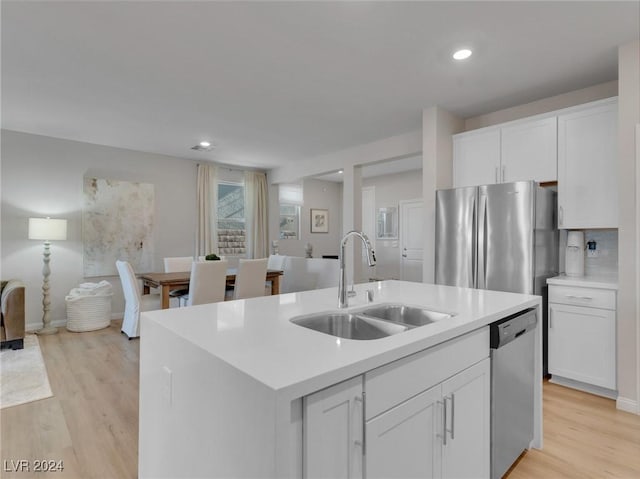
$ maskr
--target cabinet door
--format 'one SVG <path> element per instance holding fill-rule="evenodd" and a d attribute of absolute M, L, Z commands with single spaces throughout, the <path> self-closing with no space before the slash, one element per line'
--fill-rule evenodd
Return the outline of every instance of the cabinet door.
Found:
<path fill-rule="evenodd" d="M 362 397 L 363 391 L 362 377 L 357 377 L 308 396 L 304 398 L 303 443 L 304 456 L 303 460 L 304 478 L 363 478 L 362 463 L 363 420 L 364 422 Z"/>
<path fill-rule="evenodd" d="M 366 470 L 368 479 L 415 478 L 440 478 L 441 442 L 443 424 L 440 403 L 441 389 L 439 385 L 408 400 L 367 422 L 366 427 Z"/>
<path fill-rule="evenodd" d="M 442 463 L 442 478 L 488 478 L 490 474 L 490 360 L 486 359 L 463 371 L 442 384 L 443 401 L 446 403 L 445 416 L 446 439 L 443 444 Z"/>
<path fill-rule="evenodd" d="M 610 389 L 616 389 L 616 339 L 615 312 L 610 310 L 557 304 L 549 304 L 548 344 L 549 350 L 548 365 L 551 374 Z"/>
<path fill-rule="evenodd" d="M 491 184 L 499 182 L 500 151 L 500 132 L 499 128 L 483 131 L 467 133 L 454 136 L 453 141 L 453 187 L 472 186 L 486 184 Z"/>
<path fill-rule="evenodd" d="M 558 220 L 560 228 L 618 228 L 618 199 L 617 178 L 618 174 L 617 143 L 617 101 L 589 107 L 579 111 L 558 116 Z"/>
<path fill-rule="evenodd" d="M 503 127 L 501 133 L 501 182 L 507 182 L 533 180 L 538 182 L 557 181 L 557 126 L 556 117 L 552 117 Z"/>

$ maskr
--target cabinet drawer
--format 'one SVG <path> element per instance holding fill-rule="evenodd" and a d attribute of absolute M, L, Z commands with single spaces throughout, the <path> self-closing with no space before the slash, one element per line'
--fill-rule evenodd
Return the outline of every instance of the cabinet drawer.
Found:
<path fill-rule="evenodd" d="M 481 329 L 428 349 L 398 360 L 369 372 L 365 374 L 366 408 L 366 416 L 367 420 L 424 391 L 489 356 L 489 327 Z"/>
<path fill-rule="evenodd" d="M 616 310 L 616 292 L 612 290 L 566 286 L 549 285 L 549 302 L 554 303 L 574 305 L 585 306 L 612 310 Z"/>

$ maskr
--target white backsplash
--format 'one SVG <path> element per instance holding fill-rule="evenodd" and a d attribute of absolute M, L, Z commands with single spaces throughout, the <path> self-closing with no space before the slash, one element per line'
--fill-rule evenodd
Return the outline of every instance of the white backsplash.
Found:
<path fill-rule="evenodd" d="M 598 229 L 596 230 L 584 230 L 585 242 L 585 275 L 617 275 L 618 271 L 618 229 Z M 566 246 L 567 235 L 566 230 L 560 230 L 560 271 L 564 273 L 564 253 Z M 586 243 L 591 240 L 596 241 L 596 245 L 597 257 L 588 257 Z"/>

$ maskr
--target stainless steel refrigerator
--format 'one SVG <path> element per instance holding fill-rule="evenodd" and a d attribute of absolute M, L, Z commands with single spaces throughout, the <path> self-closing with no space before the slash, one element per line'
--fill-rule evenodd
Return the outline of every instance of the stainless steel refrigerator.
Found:
<path fill-rule="evenodd" d="M 556 193 L 548 188 L 543 188 L 532 181 L 518 182 L 440 190 L 436 191 L 436 239 L 435 282 L 439 284 L 502 291 L 542 295 L 548 277 L 558 275 L 558 231 L 556 227 Z"/>

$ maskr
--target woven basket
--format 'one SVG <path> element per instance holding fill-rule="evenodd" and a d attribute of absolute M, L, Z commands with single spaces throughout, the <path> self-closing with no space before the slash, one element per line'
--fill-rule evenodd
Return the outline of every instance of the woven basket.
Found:
<path fill-rule="evenodd" d="M 83 332 L 96 330 L 105 328 L 110 325 L 111 317 L 111 306 L 112 294 L 106 295 L 91 295 L 66 298 L 67 314 L 67 318 L 66 329 L 73 332 Z"/>

